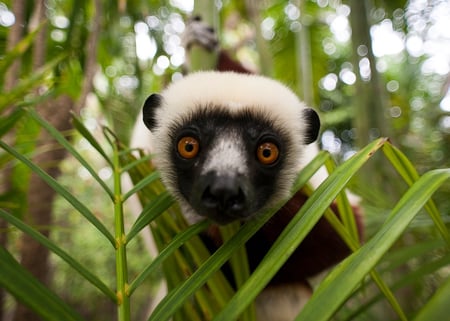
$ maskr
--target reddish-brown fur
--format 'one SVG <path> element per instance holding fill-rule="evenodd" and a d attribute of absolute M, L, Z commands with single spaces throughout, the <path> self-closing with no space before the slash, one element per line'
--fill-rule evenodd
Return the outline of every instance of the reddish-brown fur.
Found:
<path fill-rule="evenodd" d="M 225 51 L 221 50 L 218 56 L 218 60 L 216 70 L 225 72 L 226 71 L 233 71 L 239 73 L 250 74 L 252 73 L 235 60 L 231 59 L 229 55 Z"/>

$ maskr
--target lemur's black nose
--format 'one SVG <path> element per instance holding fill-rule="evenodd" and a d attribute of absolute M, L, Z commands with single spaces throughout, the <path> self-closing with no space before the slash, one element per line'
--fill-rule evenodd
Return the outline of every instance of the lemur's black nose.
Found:
<path fill-rule="evenodd" d="M 201 198 L 202 205 L 207 209 L 217 211 L 227 215 L 236 216 L 241 216 L 246 204 L 246 197 L 239 178 L 237 175 L 217 175 L 213 174 L 208 176 Z"/>

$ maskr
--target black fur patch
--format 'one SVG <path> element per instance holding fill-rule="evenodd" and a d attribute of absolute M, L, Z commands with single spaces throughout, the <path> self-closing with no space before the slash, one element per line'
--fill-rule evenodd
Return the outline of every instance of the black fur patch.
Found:
<path fill-rule="evenodd" d="M 245 109 L 236 113 L 231 113 L 224 108 L 216 107 L 212 108 L 201 108 L 173 125 L 171 129 L 172 143 L 171 161 L 174 169 L 178 187 L 181 193 L 201 216 L 210 216 L 214 220 L 224 222 L 233 220 L 233 217 L 223 218 L 207 212 L 203 209 L 196 206 L 197 193 L 201 189 L 199 185 L 202 171 L 209 151 L 213 149 L 219 137 L 239 138 L 243 145 L 242 155 L 247 160 L 246 165 L 249 171 L 245 176 L 248 181 L 245 186 L 248 186 L 246 209 L 241 218 L 249 218 L 258 212 L 271 198 L 276 193 L 275 188 L 278 182 L 280 172 L 286 165 L 286 161 L 290 152 L 291 140 L 285 129 L 277 129 L 268 115 Z M 178 140 L 185 136 L 192 136 L 200 141 L 200 151 L 197 157 L 190 159 L 184 159 L 179 156 L 176 148 Z M 275 143 L 280 151 L 280 157 L 275 163 L 268 165 L 261 164 L 258 160 L 256 154 L 257 148 L 261 143 L 268 141 Z"/>
<path fill-rule="evenodd" d="M 146 100 L 143 107 L 143 121 L 147 128 L 150 130 L 154 129 L 156 125 L 157 121 L 156 122 L 155 112 L 157 108 L 161 106 L 162 100 L 163 99 L 161 95 L 157 94 L 151 94 Z"/>
<path fill-rule="evenodd" d="M 320 120 L 317 113 L 312 109 L 308 108 L 303 111 L 303 112 L 307 125 L 307 129 L 305 133 L 305 139 L 304 143 L 306 144 L 310 144 L 314 142 L 317 138 L 319 133 L 320 127 Z"/>

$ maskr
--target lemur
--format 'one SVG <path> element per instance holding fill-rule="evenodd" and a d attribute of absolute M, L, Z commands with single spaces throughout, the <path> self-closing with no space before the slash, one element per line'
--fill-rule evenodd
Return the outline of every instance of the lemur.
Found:
<path fill-rule="evenodd" d="M 190 224 L 207 217 L 214 222 L 202 238 L 212 252 L 222 244 L 217 226 L 235 221 L 249 221 L 271 206 L 288 196 L 296 176 L 315 149 L 311 147 L 319 135 L 320 119 L 314 110 L 305 106 L 288 87 L 275 80 L 262 76 L 239 71 L 209 71 L 192 73 L 174 82 L 159 94 L 153 94 L 145 101 L 142 114 L 142 122 L 138 124 L 134 134 L 134 146 L 149 148 L 154 155 L 154 162 L 166 187 L 178 200 L 185 216 Z M 342 260 L 350 253 L 349 249 L 326 220 L 322 218 L 258 297 L 256 301 L 257 321 L 287 321 L 295 318 L 312 293 L 308 279 Z M 285 227 L 308 198 L 303 192 L 299 191 L 246 243 L 250 270 L 255 269 Z M 199 43 L 212 50 L 216 50 L 215 32 L 199 19 L 194 19 L 188 29 L 192 32 L 189 43 Z M 219 63 L 232 61 L 225 52 L 221 52 Z M 359 230 L 363 231 L 361 217 L 357 211 L 355 215 Z M 231 70 L 229 66 L 218 66 L 218 70 Z M 207 39 L 193 40 L 205 34 Z M 206 43 L 209 38 L 213 43 Z"/>

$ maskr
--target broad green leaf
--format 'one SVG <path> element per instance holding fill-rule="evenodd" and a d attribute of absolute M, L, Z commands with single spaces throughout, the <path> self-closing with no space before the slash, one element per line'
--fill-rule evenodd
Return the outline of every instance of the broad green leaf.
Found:
<path fill-rule="evenodd" d="M 28 159 L 6 144 L 2 141 L 0 141 L 0 147 L 2 148 L 19 160 L 28 167 L 40 177 L 48 184 L 61 196 L 65 199 L 79 212 L 101 232 L 110 242 L 115 247 L 115 239 L 107 229 L 87 207 L 75 197 L 65 188 L 49 175 L 38 166 Z"/>
<path fill-rule="evenodd" d="M 357 225 L 355 219 L 354 212 L 348 199 L 346 190 L 343 190 L 339 195 L 336 200 L 336 204 L 337 206 L 340 219 L 348 231 L 350 231 L 350 234 L 354 240 L 359 240 L 359 235 Z M 336 166 L 333 160 L 331 158 L 326 162 L 326 166 L 329 173 L 335 170 Z"/>
<path fill-rule="evenodd" d="M 149 154 L 129 163 L 124 165 L 121 169 L 122 173 L 128 172 L 129 171 L 133 168 L 144 163 L 148 163 L 151 159 L 152 157 L 153 156 Z"/>
<path fill-rule="evenodd" d="M 148 320 L 157 320 L 159 321 L 168 320 L 181 304 L 201 286 L 205 283 L 209 276 L 220 268 L 229 258 L 236 249 L 244 245 L 247 240 L 262 227 L 283 203 L 280 203 L 277 207 L 264 213 L 250 222 L 244 224 L 240 231 L 236 234 L 226 243 L 220 248 L 185 282 L 176 288 L 167 295 L 156 308 Z M 266 283 L 276 271 L 265 271 L 258 273 L 255 271 L 238 293 L 226 307 L 218 317 L 228 321 L 233 319 L 240 315 L 247 306 L 265 285 L 261 280 L 259 274 L 268 273 Z M 378 140 L 367 147 L 358 157 L 354 157 L 361 165 L 376 149 L 380 147 L 383 141 Z M 315 172 L 310 170 L 312 166 L 318 165 L 316 161 L 311 163 L 306 166 L 299 176 L 296 182 L 296 186 L 304 185 Z M 335 181 L 339 181 L 344 187 L 346 180 L 341 177 L 351 177 L 351 171 L 345 172 L 348 166 L 343 169 L 332 174 Z M 242 295 L 245 286 L 251 291 Z M 333 189 L 327 194 L 331 194 L 329 204 L 334 197 L 332 195 Z M 330 184 L 329 182 L 324 188 L 322 185 L 322 191 L 328 188 Z M 257 276 L 258 276 L 258 281 L 249 282 Z M 325 203 L 324 209 L 317 216 L 321 215 L 327 206 Z M 238 298 L 239 292 L 242 293 Z M 321 154 L 322 159 L 324 154 Z"/>
<path fill-rule="evenodd" d="M 127 235 L 127 244 L 144 228 L 152 221 L 170 207 L 175 201 L 173 197 L 167 192 L 164 192 L 152 201 L 148 203 L 141 213 L 137 220 L 135 222 Z"/>
<path fill-rule="evenodd" d="M 33 109 L 29 109 L 28 112 L 31 117 L 41 126 L 47 130 L 50 135 L 54 138 L 75 158 L 79 161 L 82 166 L 86 169 L 105 191 L 109 195 L 112 200 L 113 196 L 113 193 L 103 180 L 99 177 L 96 171 L 90 165 L 63 135 L 55 128 L 45 120 Z"/>
<path fill-rule="evenodd" d="M 184 231 L 176 235 L 170 244 L 160 252 L 158 256 L 142 271 L 130 285 L 129 291 L 131 295 L 138 286 L 152 273 L 161 265 L 163 261 L 188 240 L 194 235 L 195 235 L 207 228 L 210 222 L 206 221 L 199 222 L 201 223 L 194 224 L 189 227 Z"/>
<path fill-rule="evenodd" d="M 344 226 L 343 222 L 341 222 L 334 212 L 329 208 L 325 211 L 324 216 L 332 226 L 341 238 L 353 252 L 360 248 L 360 241 L 356 231 L 356 237 L 349 228 Z M 405 320 L 404 313 L 392 292 L 383 280 L 377 271 L 373 270 L 370 273 L 372 279 L 376 284 L 380 290 L 397 313 L 400 316 Z M 343 197 L 342 192 L 341 192 L 338 198 L 337 202 L 342 201 Z M 302 189 L 307 192 L 310 197 L 312 195 L 312 191 L 309 191 L 308 188 Z M 347 215 L 354 214 L 348 211 Z M 352 211 L 351 208 L 347 210 Z M 337 212 L 342 213 L 341 210 Z"/>
<path fill-rule="evenodd" d="M 36 279 L 14 259 L 8 251 L 4 247 L 0 246 L 0 285 L 15 297 L 19 301 L 29 307 L 44 320 L 49 321 L 79 321 L 84 320 L 80 315 L 63 301 L 54 293 Z"/>
<path fill-rule="evenodd" d="M 176 251 L 172 257 L 163 265 L 163 270 L 168 280 L 169 289 L 173 288 L 182 282 L 210 257 L 210 253 L 198 236 L 194 236 L 185 243 L 182 250 Z M 203 319 L 214 311 L 218 311 L 219 307 L 223 307 L 230 298 L 234 292 L 231 286 L 220 270 L 209 277 L 206 282 L 206 286 L 201 288 L 195 294 L 197 300 L 185 302 L 182 311 L 190 306 L 194 307 L 198 302 L 198 309 L 202 310 Z M 151 226 L 154 237 L 157 242 L 158 247 L 161 251 L 179 234 L 189 228 L 185 218 L 181 213 L 179 207 L 174 206 L 169 208 L 166 214 L 158 217 Z M 174 317 L 183 315 L 180 310 Z M 157 185 L 159 185 L 160 181 L 156 181 Z"/>
<path fill-rule="evenodd" d="M 414 217 L 428 200 L 438 187 L 444 183 L 450 176 L 450 169 L 445 170 L 437 170 L 431 171 L 423 175 L 404 195 L 392 211 L 390 217 L 380 229 L 379 232 L 362 247 L 345 260 L 334 269 L 319 286 L 296 320 L 297 321 L 310 320 L 323 321 L 328 320 L 348 297 L 361 281 L 375 266 L 382 257 L 403 232 Z"/>
<path fill-rule="evenodd" d="M 244 284 L 251 274 L 248 259 L 246 247 L 244 246 L 237 249 L 229 259 L 229 264 L 231 268 L 235 282 L 236 288 L 239 288 Z M 240 226 L 240 222 L 236 222 L 224 226 L 220 226 L 220 231 L 223 241 L 225 242 L 232 238 L 239 230 Z M 243 313 L 241 317 L 242 321 L 252 320 L 256 320 L 256 312 L 254 304 L 251 304 Z"/>
<path fill-rule="evenodd" d="M 339 193 L 343 190 L 350 179 L 371 156 L 385 143 L 386 139 L 378 139 L 370 144 L 336 169 L 318 188 L 308 200 L 301 208 L 299 212 L 291 221 L 278 238 L 263 260 L 245 284 L 240 289 L 224 309 L 212 320 L 219 321 L 226 321 L 236 319 L 247 305 L 254 300 L 256 296 L 260 293 L 276 273 L 286 261 L 317 222 L 324 212 Z M 315 320 L 314 317 L 309 320 Z"/>
<path fill-rule="evenodd" d="M 398 172 L 410 187 L 414 182 L 418 180 L 419 175 L 413 165 L 405 155 L 397 148 L 391 144 L 387 144 L 382 148 L 386 156 Z M 450 234 L 445 225 L 434 202 L 431 198 L 425 206 L 426 209 L 442 236 L 450 247 Z"/>
<path fill-rule="evenodd" d="M 123 197 L 123 199 L 124 201 L 134 194 L 136 193 L 159 178 L 160 177 L 159 172 L 155 171 L 149 175 L 145 177 L 140 181 L 136 184 L 135 184 L 133 188 L 126 193 Z"/>
<path fill-rule="evenodd" d="M 448 254 L 441 258 L 427 263 L 422 265 L 418 268 L 410 273 L 401 276 L 399 280 L 393 284 L 389 285 L 392 291 L 396 291 L 407 286 L 415 286 L 418 282 L 422 282 L 424 278 L 434 273 L 440 269 L 444 268 L 450 265 L 450 254 Z M 349 321 L 358 319 L 358 316 L 375 304 L 380 301 L 384 299 L 383 294 L 378 294 L 369 300 L 365 301 L 364 305 L 360 305 L 353 311 L 341 320 L 343 321 L 347 320 Z M 360 292 L 358 290 L 355 294 Z M 443 245 L 442 240 L 441 243 Z"/>
<path fill-rule="evenodd" d="M 95 148 L 104 159 L 106 161 L 112 166 L 112 162 L 104 150 L 88 129 L 87 129 L 79 118 L 73 115 L 72 118 L 72 123 L 74 127 L 91 145 L 91 146 Z"/>
<path fill-rule="evenodd" d="M 195 292 L 195 296 L 202 296 L 202 301 L 198 303 L 206 315 L 213 315 L 208 311 L 212 306 L 216 312 L 228 302 L 234 292 L 230 284 L 221 271 L 217 271 L 206 280 L 206 286 Z M 211 254 L 205 245 L 201 240 L 199 236 L 194 236 L 184 244 L 183 250 L 175 252 L 175 257 L 178 262 L 187 266 L 189 268 L 184 271 L 176 266 L 169 268 L 180 275 L 181 281 L 176 283 L 176 285 L 181 283 L 209 258 Z M 172 214 L 176 216 L 177 225 L 173 224 L 174 222 L 167 214 L 157 219 L 157 230 L 161 225 L 166 226 L 166 231 L 172 236 L 165 240 L 167 242 L 174 238 L 177 234 L 184 230 L 189 226 L 179 210 Z M 204 306 L 207 299 L 211 304 Z M 170 273 L 166 264 L 165 269 Z M 154 233 L 155 228 L 151 229 Z M 191 272 L 187 273 L 188 269 Z"/>
<path fill-rule="evenodd" d="M 37 231 L 17 218 L 12 215 L 1 209 L 0 210 L 0 217 L 1 217 L 31 237 L 43 245 L 58 256 L 67 263 L 88 281 L 96 287 L 111 299 L 115 302 L 117 298 L 114 292 L 108 287 L 96 276 L 89 270 L 84 267 L 77 261 L 54 243 Z"/>
<path fill-rule="evenodd" d="M 417 171 L 407 157 L 391 144 L 387 143 L 383 148 L 383 151 L 385 155 L 408 185 L 411 186 L 414 182 L 418 180 L 420 176 Z"/>
<path fill-rule="evenodd" d="M 251 222 L 253 224 L 246 224 L 241 229 L 232 239 L 220 248 L 202 265 L 197 269 L 189 279 L 168 293 L 158 306 L 148 320 L 168 320 L 182 304 L 189 297 L 207 281 L 209 277 L 223 265 L 237 248 L 244 245 L 247 240 L 267 221 L 274 212 L 275 211 L 269 211 Z"/>
<path fill-rule="evenodd" d="M 306 181 L 303 179 L 306 177 L 310 178 L 311 177 L 318 171 L 320 167 L 324 165 L 331 157 L 330 153 L 326 151 L 320 151 L 314 158 L 314 159 L 309 162 L 307 166 L 304 167 L 299 175 L 293 185 L 292 192 L 292 194 L 296 192 L 306 184 Z"/>

